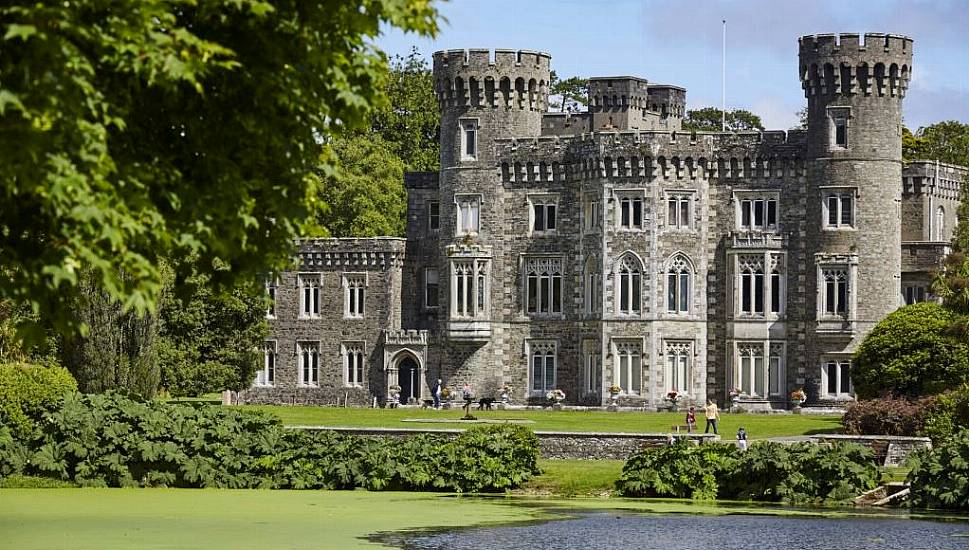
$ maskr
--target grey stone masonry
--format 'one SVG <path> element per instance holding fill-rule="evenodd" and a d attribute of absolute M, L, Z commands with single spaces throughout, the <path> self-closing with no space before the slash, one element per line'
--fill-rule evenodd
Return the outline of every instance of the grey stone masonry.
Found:
<path fill-rule="evenodd" d="M 965 168 L 922 160 L 903 166 L 901 154 L 901 106 L 912 75 L 913 40 L 904 36 L 869 33 L 801 36 L 796 67 L 808 106 L 807 130 L 726 133 L 681 131 L 687 90 L 633 76 L 590 78 L 588 112 L 547 113 L 552 57 L 534 50 L 446 50 L 433 54 L 434 89 L 441 112 L 441 171 L 407 174 L 407 239 L 320 240 L 301 243 L 301 271 L 281 274 L 275 288 L 275 380 L 268 386 L 265 372 L 244 398 L 256 402 L 367 404 L 431 399 L 436 379 L 456 392 L 468 383 L 476 397 L 505 397 L 511 405 L 546 405 L 552 390 L 563 390 L 566 404 L 665 410 L 674 396 L 680 407 L 712 399 L 724 406 L 737 393 L 747 410 L 789 409 L 792 390 L 805 389 L 808 407 L 840 406 L 852 401 L 851 355 L 875 323 L 904 303 L 933 299 L 927 285 L 948 249 Z M 314 273 L 322 276 L 320 314 L 303 315 L 301 297 Z M 316 342 L 321 376 L 315 383 L 301 384 L 300 363 Z M 348 289 L 364 285 L 366 300 L 363 318 L 346 314 Z M 353 362 L 363 354 L 363 374 Z"/>

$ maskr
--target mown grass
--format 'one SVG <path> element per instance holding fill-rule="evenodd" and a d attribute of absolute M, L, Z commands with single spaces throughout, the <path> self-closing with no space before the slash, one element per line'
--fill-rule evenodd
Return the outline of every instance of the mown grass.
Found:
<path fill-rule="evenodd" d="M 528 410 L 522 411 L 472 411 L 477 418 L 498 419 L 520 419 L 533 421 L 528 427 L 537 431 L 580 431 L 668 433 L 674 425 L 683 425 L 685 413 Z M 465 424 L 423 422 L 402 422 L 403 419 L 458 419 L 464 414 L 460 408 L 447 410 L 345 408 L 306 406 L 245 406 L 249 408 L 266 411 L 277 416 L 287 425 L 309 425 L 337 427 L 454 428 L 466 427 Z M 828 415 L 777 415 L 724 413 L 721 418 L 719 432 L 724 439 L 732 439 L 740 425 L 745 427 L 750 439 L 840 432 L 840 417 Z M 699 427 L 703 432 L 704 422 L 702 415 L 698 415 Z"/>
<path fill-rule="evenodd" d="M 562 497 L 607 497 L 612 495 L 615 483 L 621 473 L 624 461 L 620 460 L 605 460 L 543 459 L 538 462 L 543 474 L 534 478 L 514 493 L 533 495 L 548 495 Z"/>

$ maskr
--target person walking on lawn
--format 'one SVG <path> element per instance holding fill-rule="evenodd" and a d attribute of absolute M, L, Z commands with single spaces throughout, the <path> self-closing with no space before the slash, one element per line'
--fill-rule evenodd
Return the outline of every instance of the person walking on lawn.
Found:
<path fill-rule="evenodd" d="M 687 433 L 693 433 L 696 429 L 696 411 L 694 406 L 690 406 L 686 416 Z"/>
<path fill-rule="evenodd" d="M 433 389 L 433 397 L 434 409 L 439 410 L 441 407 L 441 400 L 443 389 L 442 380 L 437 378 L 437 382 Z"/>
<path fill-rule="evenodd" d="M 718 429 L 719 411 L 716 403 L 708 399 L 707 404 L 704 409 L 704 413 L 706 418 L 706 422 L 705 433 L 709 433 L 711 426 L 712 426 L 714 434 L 718 434 Z"/>

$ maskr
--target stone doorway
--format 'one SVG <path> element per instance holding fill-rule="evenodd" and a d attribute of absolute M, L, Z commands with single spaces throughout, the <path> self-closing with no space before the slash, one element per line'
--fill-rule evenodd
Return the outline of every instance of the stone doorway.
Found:
<path fill-rule="evenodd" d="M 406 356 L 398 363 L 398 383 L 400 387 L 400 403 L 407 404 L 420 399 L 420 383 L 421 381 L 420 370 L 415 360 L 411 356 Z"/>

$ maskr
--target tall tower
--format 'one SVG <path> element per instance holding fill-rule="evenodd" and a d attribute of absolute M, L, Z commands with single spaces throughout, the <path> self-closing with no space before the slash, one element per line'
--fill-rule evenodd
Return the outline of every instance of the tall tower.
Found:
<path fill-rule="evenodd" d="M 901 111 L 912 68 L 912 39 L 898 35 L 866 34 L 862 43 L 858 34 L 802 36 L 799 41 L 800 80 L 808 101 L 808 186 L 806 190 L 806 260 L 803 273 L 805 280 L 806 376 L 810 397 L 821 401 L 847 399 L 850 393 L 850 356 L 865 335 L 875 324 L 899 306 L 901 258 Z"/>
<path fill-rule="evenodd" d="M 542 114 L 546 111 L 550 71 L 550 55 L 527 50 L 441 50 L 433 54 L 433 77 L 441 113 L 440 242 L 443 249 L 439 293 L 441 334 L 451 342 L 462 343 L 464 350 L 457 356 L 443 359 L 441 364 L 445 380 L 455 375 L 479 384 L 499 367 L 491 354 L 474 351 L 488 345 L 492 335 L 491 323 L 498 319 L 506 298 L 500 284 L 492 284 L 500 274 L 491 272 L 495 265 L 501 265 L 505 214 L 503 191 L 496 164 L 495 138 L 538 137 L 541 133 Z"/>

